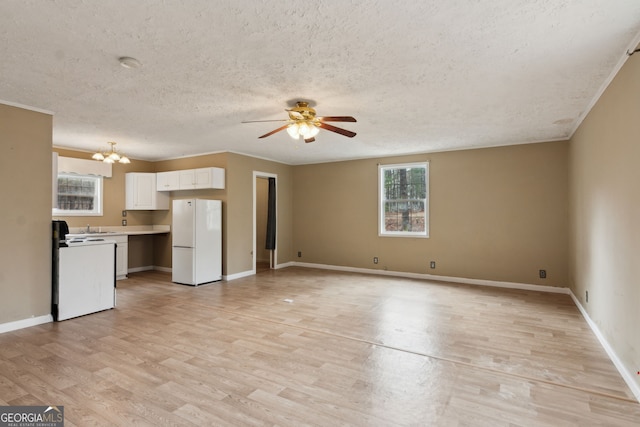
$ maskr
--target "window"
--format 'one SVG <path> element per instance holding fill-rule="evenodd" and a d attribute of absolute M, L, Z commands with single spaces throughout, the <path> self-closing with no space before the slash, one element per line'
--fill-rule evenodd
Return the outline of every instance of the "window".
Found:
<path fill-rule="evenodd" d="M 57 197 L 58 207 L 53 209 L 52 214 L 56 216 L 102 216 L 102 177 L 93 175 L 84 175 L 60 173 L 58 176 L 58 193 Z"/>
<path fill-rule="evenodd" d="M 379 236 L 420 237 L 428 237 L 429 225 L 428 206 L 429 163 L 420 163 L 385 165 L 379 165 Z"/>

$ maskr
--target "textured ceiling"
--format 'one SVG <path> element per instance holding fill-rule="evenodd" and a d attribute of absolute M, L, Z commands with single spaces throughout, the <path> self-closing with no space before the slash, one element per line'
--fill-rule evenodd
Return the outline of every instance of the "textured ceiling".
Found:
<path fill-rule="evenodd" d="M 156 160 L 223 151 L 232 151 L 293 164 L 568 139 L 637 42 L 640 29 L 640 0 L 524 0 L 450 1 L 260 0 L 172 1 L 114 0 L 0 1 L 0 100 L 54 112 L 53 145 L 90 151 L 107 147 L 107 141 L 118 141 L 118 148 L 134 159 Z M 278 127 L 279 123 L 240 123 L 244 120 L 286 119 L 285 109 L 296 100 L 312 100 L 319 115 L 353 115 L 359 122 L 336 124 L 358 133 L 351 139 L 323 130 L 310 145 L 292 140 L 284 131 L 259 141 L 257 137 Z M 136 70 L 119 66 L 120 56 L 135 56 L 143 65 Z"/>

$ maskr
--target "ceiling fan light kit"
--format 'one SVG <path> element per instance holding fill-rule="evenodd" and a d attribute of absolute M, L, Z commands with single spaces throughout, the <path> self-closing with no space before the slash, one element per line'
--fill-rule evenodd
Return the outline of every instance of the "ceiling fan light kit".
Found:
<path fill-rule="evenodd" d="M 302 135 L 302 138 L 306 140 L 315 137 L 319 133 L 319 129 L 314 123 L 310 122 L 301 122 L 299 123 L 293 123 L 288 125 L 287 130 L 288 134 L 294 139 L 299 139 Z"/>
<path fill-rule="evenodd" d="M 352 138 L 357 134 L 351 131 L 333 126 L 327 123 L 328 121 L 341 122 L 356 122 L 356 119 L 350 116 L 334 116 L 316 117 L 316 111 L 306 102 L 299 101 L 294 108 L 286 110 L 289 115 L 289 119 L 279 120 L 245 121 L 243 123 L 284 121 L 288 123 L 258 138 L 264 138 L 286 129 L 288 134 L 294 139 L 298 140 L 301 136 L 307 143 L 315 141 L 315 137 L 321 128 L 327 130 Z"/>

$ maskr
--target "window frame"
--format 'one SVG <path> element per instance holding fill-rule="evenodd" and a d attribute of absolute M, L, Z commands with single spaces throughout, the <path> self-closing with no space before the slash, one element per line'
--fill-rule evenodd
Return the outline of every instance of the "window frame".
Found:
<path fill-rule="evenodd" d="M 94 208 L 91 210 L 72 210 L 56 208 L 52 208 L 52 216 L 103 216 L 103 176 L 99 175 L 95 175 L 70 173 L 61 173 L 63 172 L 57 174 L 57 179 L 64 177 L 72 178 L 91 179 L 95 181 L 96 183 L 95 189 L 93 197 L 94 203 Z M 60 189 L 58 186 L 58 193 L 55 197 L 57 202 Z"/>
<path fill-rule="evenodd" d="M 378 164 L 378 237 L 429 238 L 429 224 L 430 220 L 429 209 L 429 200 L 430 196 L 429 185 L 429 161 L 404 163 L 392 164 Z M 425 199 L 409 199 L 412 200 L 420 200 L 424 202 L 424 231 L 417 232 L 411 231 L 387 231 L 385 228 L 385 203 L 389 199 L 385 199 L 384 190 L 384 171 L 390 169 L 413 168 L 419 168 L 424 168 L 425 178 Z"/>

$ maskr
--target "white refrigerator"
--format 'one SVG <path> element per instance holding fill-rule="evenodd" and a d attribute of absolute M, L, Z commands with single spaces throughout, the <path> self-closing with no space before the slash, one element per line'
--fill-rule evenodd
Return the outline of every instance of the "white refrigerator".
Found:
<path fill-rule="evenodd" d="M 200 284 L 221 280 L 222 276 L 222 202 L 217 200 L 191 199 L 173 200 L 172 211 L 172 282 L 196 286 Z"/>

